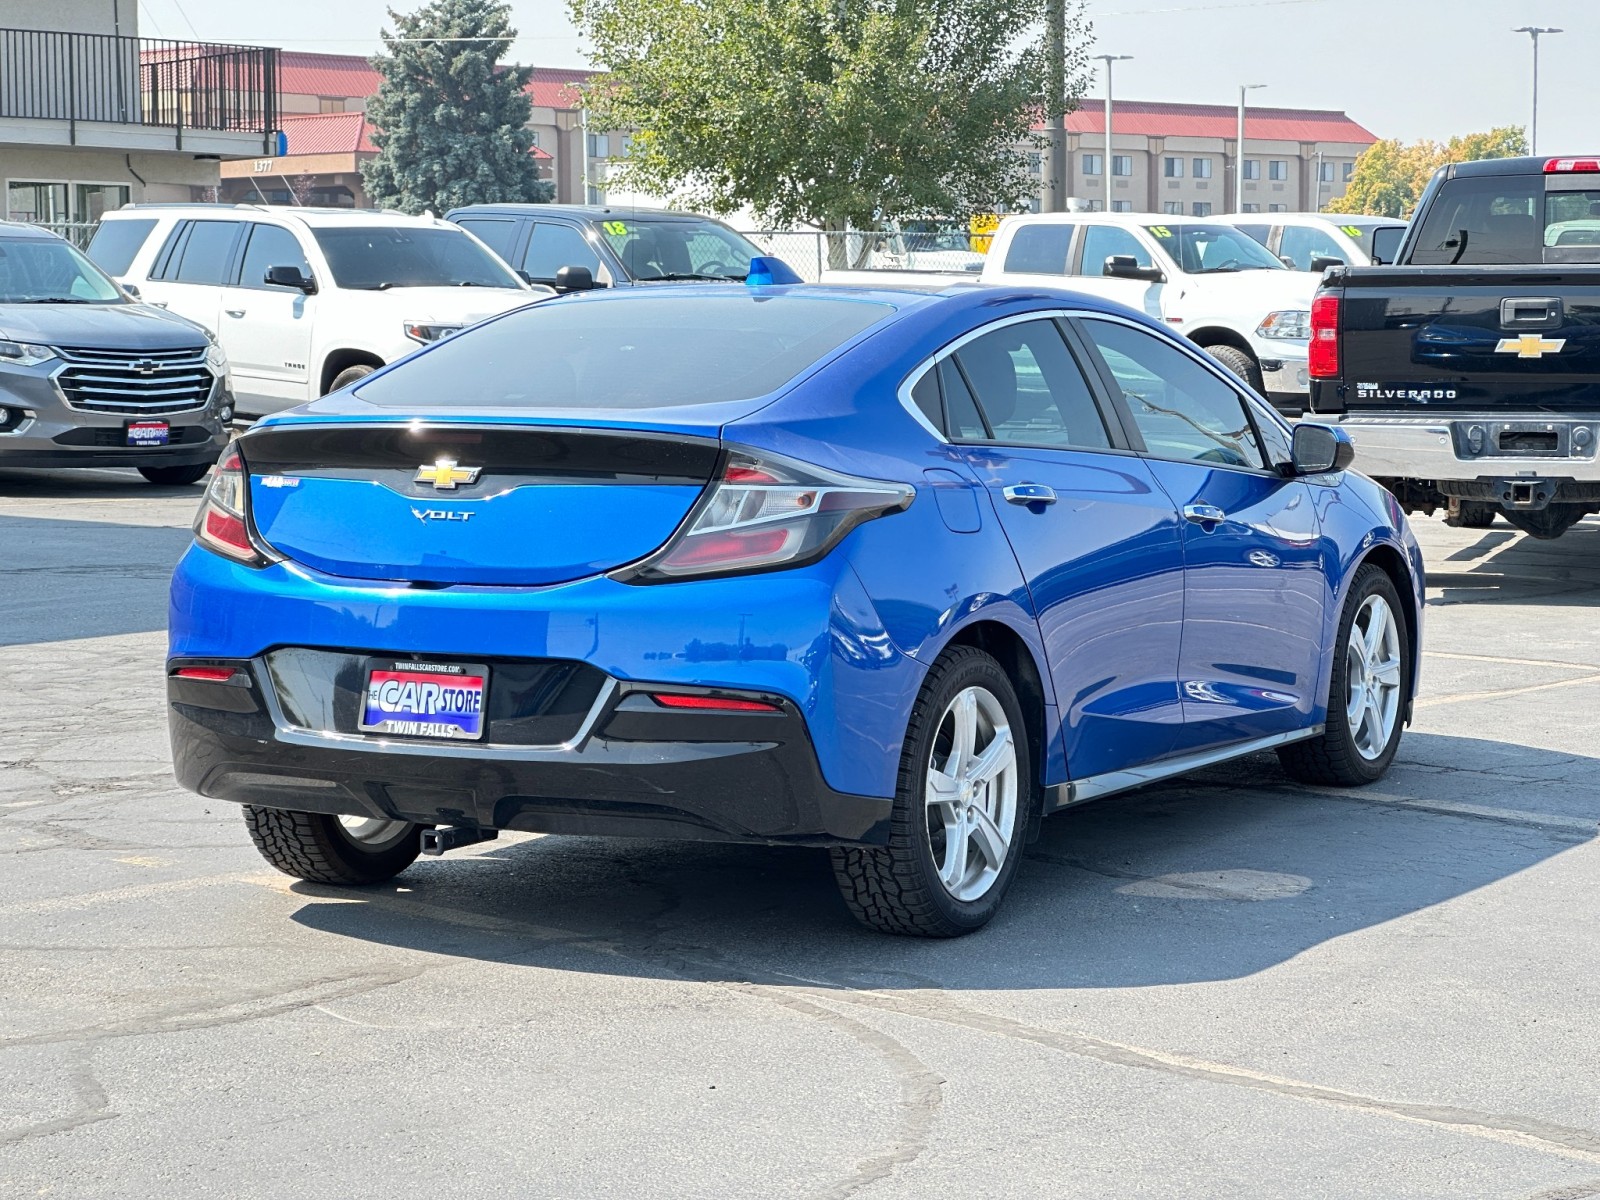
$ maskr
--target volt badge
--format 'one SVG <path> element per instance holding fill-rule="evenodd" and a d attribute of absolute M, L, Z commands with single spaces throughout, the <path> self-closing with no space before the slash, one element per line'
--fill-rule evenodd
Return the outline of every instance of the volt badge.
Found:
<path fill-rule="evenodd" d="M 1556 354 L 1561 352 L 1565 345 L 1565 339 L 1545 339 L 1536 334 L 1526 334 L 1519 337 L 1501 339 L 1496 346 L 1496 353 L 1513 353 L 1524 359 L 1539 359 L 1548 354 Z"/>
<path fill-rule="evenodd" d="M 455 459 L 447 458 L 440 458 L 433 464 L 419 467 L 413 481 L 418 484 L 431 484 L 436 491 L 453 490 L 460 486 L 476 483 L 481 473 L 481 467 L 461 467 Z"/>

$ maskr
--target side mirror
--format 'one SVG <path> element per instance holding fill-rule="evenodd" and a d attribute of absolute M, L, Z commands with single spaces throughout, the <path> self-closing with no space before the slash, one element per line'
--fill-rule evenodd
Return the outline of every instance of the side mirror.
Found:
<path fill-rule="evenodd" d="M 142 295 L 137 285 L 129 283 L 125 283 L 120 286 L 125 295 L 133 300 L 138 301 L 142 300 Z"/>
<path fill-rule="evenodd" d="M 1137 280 L 1156 283 L 1165 281 L 1164 273 L 1157 267 L 1141 267 L 1133 255 L 1113 255 L 1106 258 L 1103 265 L 1103 275 L 1108 277 Z"/>
<path fill-rule="evenodd" d="M 1344 259 L 1336 256 L 1317 255 L 1312 257 L 1310 261 L 1310 270 L 1319 275 L 1332 267 L 1342 267 L 1348 265 Z"/>
<path fill-rule="evenodd" d="M 1373 265 L 1386 265 L 1395 263 L 1406 231 L 1405 226 L 1383 226 L 1372 231 L 1370 256 Z"/>
<path fill-rule="evenodd" d="M 317 289 L 314 279 L 304 274 L 298 266 L 287 266 L 278 265 L 267 267 L 262 280 L 268 285 L 296 289 L 307 294 L 314 294 Z"/>
<path fill-rule="evenodd" d="M 591 270 L 586 266 L 562 266 L 556 273 L 554 284 L 556 290 L 561 293 L 593 290 L 597 287 Z"/>
<path fill-rule="evenodd" d="M 1294 426 L 1292 444 L 1292 463 L 1294 474 L 1298 476 L 1318 475 L 1343 472 L 1355 458 L 1355 448 L 1344 430 L 1330 426 L 1312 423 L 1301 423 Z"/>

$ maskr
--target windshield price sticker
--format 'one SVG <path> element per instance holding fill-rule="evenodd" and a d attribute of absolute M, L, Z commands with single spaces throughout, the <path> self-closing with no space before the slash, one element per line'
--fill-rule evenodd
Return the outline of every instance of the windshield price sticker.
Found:
<path fill-rule="evenodd" d="M 602 226 L 603 230 L 609 235 L 614 236 L 626 236 L 629 231 L 627 224 L 622 221 L 605 221 Z"/>
<path fill-rule="evenodd" d="M 1352 225 L 1343 225 L 1340 228 L 1343 233 L 1353 238 L 1360 238 L 1362 232 L 1360 228 Z"/>
<path fill-rule="evenodd" d="M 1149 232 L 1158 238 L 1165 239 L 1169 239 L 1174 236 L 1171 229 L 1163 225 L 1159 226 L 1147 227 Z"/>

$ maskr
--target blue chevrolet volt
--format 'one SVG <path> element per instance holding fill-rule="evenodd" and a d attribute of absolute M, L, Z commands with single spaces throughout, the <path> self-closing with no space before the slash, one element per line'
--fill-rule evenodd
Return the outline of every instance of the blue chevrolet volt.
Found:
<path fill-rule="evenodd" d="M 172 586 L 167 684 L 176 774 L 189 790 L 240 804 L 260 853 L 287 874 L 333 885 L 380 882 L 430 854 L 515 831 L 826 846 L 847 906 L 864 924 L 887 932 L 948 937 L 981 927 L 996 912 L 1043 817 L 1076 804 L 1271 747 L 1294 779 L 1341 787 L 1376 781 L 1390 765 L 1413 704 L 1424 588 L 1420 553 L 1392 496 L 1348 467 L 1352 449 L 1339 430 L 1285 423 L 1235 377 L 1178 336 L 1132 311 L 1067 291 L 963 286 L 939 293 L 763 284 L 757 271 L 748 286 L 578 293 L 496 317 L 241 436 L 216 470 Z"/>

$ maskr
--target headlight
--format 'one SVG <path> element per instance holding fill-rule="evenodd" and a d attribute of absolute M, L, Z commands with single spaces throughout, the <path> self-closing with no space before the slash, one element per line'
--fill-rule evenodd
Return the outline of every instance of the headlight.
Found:
<path fill-rule="evenodd" d="M 228 360 L 224 350 L 219 343 L 214 342 L 208 347 L 206 359 L 208 365 L 216 374 L 225 376 L 228 371 Z"/>
<path fill-rule="evenodd" d="M 417 342 L 427 344 L 450 336 L 460 331 L 464 327 L 460 324 L 441 324 L 422 322 L 406 322 L 404 326 L 405 336 Z"/>
<path fill-rule="evenodd" d="M 1311 335 L 1309 310 L 1287 310 L 1270 313 L 1266 316 L 1256 330 L 1258 336 L 1275 339 L 1308 339 Z"/>
<path fill-rule="evenodd" d="M 0 340 L 0 362 L 10 365 L 23 366 L 32 366 L 49 361 L 55 357 L 55 352 L 47 346 L 4 340 Z"/>

